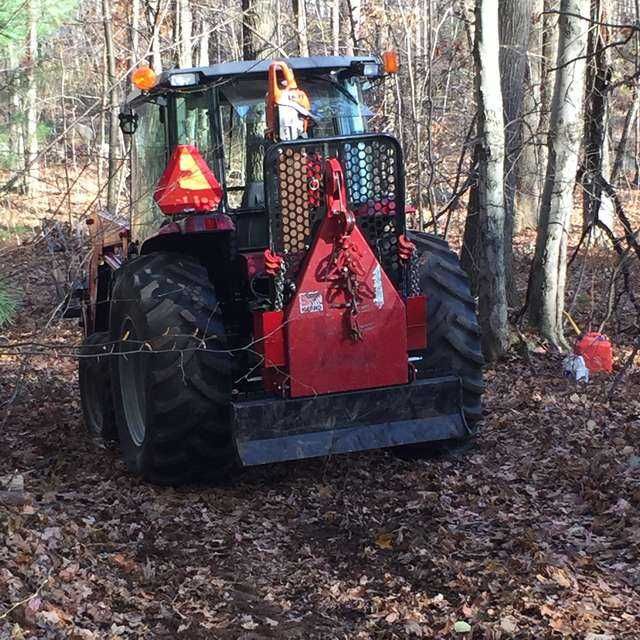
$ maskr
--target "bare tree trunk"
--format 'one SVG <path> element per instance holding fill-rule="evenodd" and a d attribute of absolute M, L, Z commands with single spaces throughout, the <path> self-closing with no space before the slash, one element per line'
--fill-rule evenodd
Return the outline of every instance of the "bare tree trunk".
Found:
<path fill-rule="evenodd" d="M 113 214 L 117 209 L 117 180 L 119 141 L 118 110 L 118 101 L 116 80 L 115 54 L 113 45 L 112 22 L 110 0 L 102 0 L 102 6 L 106 61 L 106 73 L 109 113 L 109 138 L 107 204 L 107 210 Z"/>
<path fill-rule="evenodd" d="M 242 0 L 243 16 L 243 54 L 245 60 L 265 58 L 273 54 L 277 27 L 276 22 L 276 7 L 275 0 Z M 243 206 L 255 206 L 259 200 L 263 191 L 262 182 L 262 166 L 264 155 L 264 126 L 255 114 L 249 116 L 247 123 L 247 143 L 245 175 L 245 189 L 243 197 Z"/>
<path fill-rule="evenodd" d="M 638 108 L 640 104 L 640 92 L 638 83 L 635 83 L 632 102 L 626 114 L 623 131 L 616 150 L 615 160 L 611 175 L 611 184 L 615 187 L 618 180 L 624 168 L 625 160 L 625 156 L 633 128 L 638 117 Z"/>
<path fill-rule="evenodd" d="M 548 158 L 548 151 L 547 142 L 550 128 L 551 108 L 555 84 L 555 68 L 557 64 L 559 35 L 559 15 L 552 12 L 560 10 L 560 0 L 544 0 L 543 32 L 542 41 L 542 74 L 540 104 L 540 123 L 538 138 L 543 143 L 540 147 L 539 179 L 544 191 Z M 541 201 L 538 211 L 538 217 L 542 203 Z"/>
<path fill-rule="evenodd" d="M 140 0 L 131 0 L 131 25 L 130 30 L 131 56 L 130 65 L 132 68 L 138 65 L 140 61 Z"/>
<path fill-rule="evenodd" d="M 332 40 L 333 44 L 333 55 L 337 57 L 340 53 L 340 0 L 333 0 L 331 7 Z"/>
<path fill-rule="evenodd" d="M 479 299 L 479 318 L 483 333 L 483 349 L 488 360 L 494 360 L 504 353 L 508 346 L 506 285 L 504 262 L 504 151 L 505 147 L 503 107 L 499 68 L 499 46 L 495 35 L 498 29 L 498 4 L 492 0 L 476 0 L 475 10 L 476 28 L 474 55 L 476 70 L 476 89 L 478 108 L 478 141 L 476 149 L 478 180 L 472 199 L 476 207 L 474 211 L 470 210 L 468 220 L 476 215 L 479 242 L 477 278 L 477 287 Z"/>
<path fill-rule="evenodd" d="M 360 55 L 360 41 L 362 25 L 362 0 L 347 0 L 347 7 L 349 22 L 349 33 L 346 39 L 347 43 L 347 55 Z"/>
<path fill-rule="evenodd" d="M 507 292 L 514 298 L 512 273 L 513 251 L 512 247 L 514 224 L 514 209 L 517 180 L 516 168 L 521 148 L 522 132 L 521 118 L 525 76 L 527 64 L 527 52 L 533 5 L 533 0 L 499 0 L 500 73 L 505 125 L 505 178 L 504 182 L 505 192 L 504 198 L 505 216 L 504 234 L 505 268 L 507 276 Z"/>
<path fill-rule="evenodd" d="M 586 90 L 586 109 L 584 130 L 585 146 L 584 170 L 582 175 L 583 197 L 583 229 L 594 228 L 596 221 L 601 220 L 603 197 L 600 174 L 608 180 L 604 161 L 608 142 L 607 136 L 609 115 L 608 96 L 611 71 L 606 47 L 608 38 L 607 28 L 599 24 L 606 17 L 605 4 L 602 0 L 591 0 L 591 17 L 593 24 L 589 34 L 587 53 Z M 610 222 L 612 223 L 613 206 L 609 203 Z"/>
<path fill-rule="evenodd" d="M 296 32 L 298 43 L 298 47 L 299 55 L 303 57 L 309 57 L 309 49 L 307 29 L 307 25 L 306 0 L 293 0 L 293 8 L 296 21 Z"/>
<path fill-rule="evenodd" d="M 13 172 L 21 172 L 24 167 L 25 157 L 25 145 L 21 114 L 23 107 L 20 91 L 21 86 L 19 70 L 20 64 L 19 57 L 13 43 L 7 44 L 8 54 L 8 58 L 10 73 L 10 78 L 8 87 L 10 111 L 9 126 L 9 169 Z M 23 173 L 22 179 L 17 182 L 17 190 L 24 192 L 25 188 L 25 177 Z"/>
<path fill-rule="evenodd" d="M 541 148 L 544 142 L 539 133 L 541 113 L 542 49 L 544 0 L 535 0 L 532 12 L 528 49 L 528 58 L 525 73 L 525 90 L 522 111 L 522 150 L 517 165 L 517 180 L 516 203 L 514 209 L 514 231 L 519 231 L 525 228 L 536 228 L 542 187 Z"/>
<path fill-rule="evenodd" d="M 38 149 L 37 129 L 38 119 L 36 75 L 35 71 L 38 57 L 38 46 L 37 31 L 39 8 L 39 0 L 28 0 L 27 6 L 28 20 L 26 74 L 26 108 L 25 139 L 26 154 L 25 191 L 29 194 L 33 194 L 38 185 L 39 170 L 37 165 Z"/>
<path fill-rule="evenodd" d="M 192 33 L 193 19 L 189 0 L 176 0 L 176 16 L 178 27 L 178 32 L 179 54 L 178 59 L 179 67 L 184 68 L 188 68 L 193 66 L 192 41 Z"/>
<path fill-rule="evenodd" d="M 199 38 L 198 53 L 198 66 L 204 67 L 209 66 L 210 62 L 209 50 L 210 34 L 210 26 L 206 19 L 203 17 L 201 21 L 201 34 Z"/>
<path fill-rule="evenodd" d="M 276 0 L 242 0 L 243 18 L 243 55 L 245 60 L 250 60 L 266 58 L 272 55 L 277 47 L 276 38 L 277 27 L 276 20 Z"/>
<path fill-rule="evenodd" d="M 548 142 L 549 156 L 529 292 L 529 318 L 532 325 L 540 329 L 543 336 L 558 348 L 566 348 L 563 325 L 566 270 L 567 232 L 574 201 L 573 196 L 580 147 L 582 106 L 585 78 L 585 59 L 590 10 L 590 0 L 561 0 L 561 9 L 557 67 L 551 113 L 551 121 Z"/>
<path fill-rule="evenodd" d="M 160 74 L 162 71 L 162 56 L 160 42 L 160 28 L 164 18 L 165 10 L 168 5 L 168 0 L 166 5 L 163 8 L 163 0 L 158 0 L 154 15 L 152 17 L 152 29 L 150 46 L 152 61 L 151 67 L 156 74 Z"/>

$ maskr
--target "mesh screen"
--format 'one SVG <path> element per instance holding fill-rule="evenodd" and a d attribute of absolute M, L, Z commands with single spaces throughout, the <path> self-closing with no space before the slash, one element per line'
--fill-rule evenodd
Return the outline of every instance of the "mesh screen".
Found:
<path fill-rule="evenodd" d="M 397 253 L 397 236 L 404 231 L 404 188 L 401 151 L 396 140 L 388 136 L 372 134 L 350 138 L 339 138 L 316 140 L 304 140 L 277 144 L 269 148 L 265 158 L 265 187 L 272 249 L 285 257 L 289 277 L 295 276 L 311 242 L 319 221 L 325 216 L 324 173 L 325 158 L 338 157 L 344 170 L 349 208 L 356 216 L 357 223 L 388 275 L 397 283 L 400 277 Z"/>

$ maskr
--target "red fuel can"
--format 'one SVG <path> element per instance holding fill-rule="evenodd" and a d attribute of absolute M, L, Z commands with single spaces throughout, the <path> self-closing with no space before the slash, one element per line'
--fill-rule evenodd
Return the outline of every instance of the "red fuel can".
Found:
<path fill-rule="evenodd" d="M 601 334 L 593 332 L 584 335 L 575 343 L 574 351 L 577 355 L 581 355 L 584 359 L 587 367 L 591 373 L 605 372 L 612 373 L 612 347 L 611 343 L 607 337 Z"/>

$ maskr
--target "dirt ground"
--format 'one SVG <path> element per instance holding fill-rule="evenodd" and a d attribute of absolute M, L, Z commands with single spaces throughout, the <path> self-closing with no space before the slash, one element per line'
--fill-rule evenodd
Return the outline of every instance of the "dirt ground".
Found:
<path fill-rule="evenodd" d="M 56 303 L 42 244 L 15 250 L 8 244 L 0 249 L 0 261 L 15 264 L 23 294 L 21 313 L 0 337 L 0 482 L 0 638 L 95 639 L 177 639 L 526 638 L 637 639 L 640 632 L 640 361 L 629 367 L 617 382 L 611 402 L 605 399 L 612 377 L 578 385 L 562 376 L 561 359 L 533 342 L 517 344 L 505 361 L 487 371 L 486 424 L 470 449 L 423 460 L 401 460 L 385 451 L 253 469 L 243 472 L 230 487 L 197 486 L 178 490 L 149 486 L 128 475 L 117 451 L 96 446 L 86 436 L 79 412 L 76 363 L 69 354 L 81 335 L 71 322 L 51 318 Z M 603 300 L 611 260 L 594 252 L 585 263 L 580 256 L 572 270 L 572 287 L 582 278 L 575 316 L 582 323 Z M 633 340 L 622 315 L 610 325 L 616 347 L 616 372 L 627 358 Z M 6 344 L 35 342 L 58 346 L 44 355 L 7 355 Z M 531 249 L 530 237 L 519 244 L 519 274 Z"/>

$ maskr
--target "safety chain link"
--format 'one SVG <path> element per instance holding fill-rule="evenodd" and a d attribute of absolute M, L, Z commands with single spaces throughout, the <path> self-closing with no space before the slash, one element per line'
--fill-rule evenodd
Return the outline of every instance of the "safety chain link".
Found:
<path fill-rule="evenodd" d="M 274 310 L 279 311 L 283 310 L 284 306 L 285 277 L 286 269 L 286 264 L 283 262 L 274 279 L 275 296 L 274 299 Z"/>
<path fill-rule="evenodd" d="M 341 293 L 345 300 L 344 304 L 336 304 L 335 307 L 346 309 L 349 336 L 353 342 L 357 342 L 363 339 L 362 331 L 358 322 L 358 315 L 359 311 L 358 304 L 366 299 L 373 299 L 375 292 L 363 281 L 364 271 L 360 262 L 361 255 L 356 245 L 347 233 L 334 238 L 334 247 L 323 278 L 331 282 L 329 293 L 329 303 L 333 302 Z"/>

